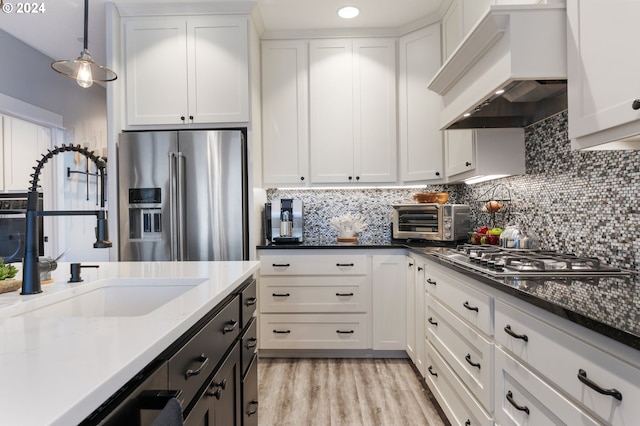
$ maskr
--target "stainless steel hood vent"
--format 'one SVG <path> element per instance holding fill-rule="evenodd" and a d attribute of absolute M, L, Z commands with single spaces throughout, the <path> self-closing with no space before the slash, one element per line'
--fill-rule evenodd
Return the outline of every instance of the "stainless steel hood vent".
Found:
<path fill-rule="evenodd" d="M 428 88 L 442 96 L 444 108 L 441 117 L 441 129 L 503 128 L 514 127 L 524 127 L 567 109 L 566 32 L 566 16 L 564 3 L 541 5 L 511 6 L 492 6 L 448 59 L 429 84 Z"/>

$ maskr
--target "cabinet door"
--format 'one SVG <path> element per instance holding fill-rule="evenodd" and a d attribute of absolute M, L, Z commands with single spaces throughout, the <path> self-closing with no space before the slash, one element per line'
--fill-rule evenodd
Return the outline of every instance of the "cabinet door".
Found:
<path fill-rule="evenodd" d="M 185 19 L 172 19 L 136 18 L 124 22 L 124 49 L 127 125 L 172 124 L 183 124 L 188 117 L 187 90 L 187 52 L 186 23 Z"/>
<path fill-rule="evenodd" d="M 413 363 L 415 364 L 416 360 L 415 339 L 415 327 L 416 321 L 414 301 L 415 297 L 415 274 L 417 269 L 416 262 L 413 258 L 407 256 L 406 261 L 407 268 L 405 292 L 406 301 L 405 306 L 406 332 L 406 351 Z"/>
<path fill-rule="evenodd" d="M 51 130 L 47 128 L 21 119 L 5 116 L 3 120 L 3 128 L 4 185 L 4 191 L 26 191 L 31 185 L 33 169 L 36 163 L 51 145 Z M 39 181 L 41 186 L 46 186 L 43 174 Z"/>
<path fill-rule="evenodd" d="M 637 39 L 635 28 L 640 11 L 640 2 L 617 0 L 592 0 L 588 1 L 568 0 L 567 4 L 568 28 L 568 99 L 569 137 L 573 139 L 593 135 L 582 142 L 573 141 L 575 147 L 584 148 L 636 134 L 640 131 L 640 110 L 634 110 L 631 105 L 635 99 L 640 98 L 640 81 L 637 71 L 640 67 L 640 56 L 637 52 Z"/>
<path fill-rule="evenodd" d="M 426 297 L 425 288 L 425 265 L 418 260 L 417 265 L 415 284 L 414 306 L 415 318 L 415 364 L 424 378 L 425 370 L 424 360 L 425 350 L 425 339 L 426 335 L 425 330 L 425 301 Z"/>
<path fill-rule="evenodd" d="M 397 176 L 396 86 L 395 70 L 396 56 L 395 41 L 391 39 L 360 39 L 353 42 L 354 90 L 353 118 L 354 122 L 354 177 L 357 182 L 396 182 Z"/>
<path fill-rule="evenodd" d="M 424 89 L 440 67 L 440 24 L 435 24 L 400 38 L 399 93 L 399 121 L 401 178 L 403 182 L 409 182 L 444 179 L 443 161 L 443 132 L 439 130 L 439 121 L 441 105 L 440 95 Z"/>
<path fill-rule="evenodd" d="M 263 130 L 262 163 L 264 184 L 293 184 L 306 183 L 309 179 L 308 166 L 309 161 L 308 154 L 309 145 L 308 126 L 308 62 L 307 43 L 303 41 L 262 41 L 262 112 Z"/>
<path fill-rule="evenodd" d="M 353 168 L 354 153 L 353 146 L 354 136 L 353 113 L 353 52 L 351 40 L 314 40 L 310 42 L 310 126 L 311 174 L 313 183 L 347 183 L 355 180 Z"/>
<path fill-rule="evenodd" d="M 450 57 L 453 52 L 459 45 L 463 38 L 463 23 L 462 12 L 463 8 L 460 0 L 454 0 L 451 4 L 444 16 L 442 21 L 443 29 L 442 33 L 443 35 L 443 40 L 444 60 Z"/>
<path fill-rule="evenodd" d="M 188 70 L 188 109 L 191 122 L 196 123 L 245 122 L 249 121 L 248 92 L 249 77 L 248 72 L 248 38 L 247 21 L 246 17 L 228 16 L 190 17 L 187 22 L 188 42 L 187 46 Z"/>
<path fill-rule="evenodd" d="M 406 264 L 404 255 L 373 255 L 372 260 L 372 276 L 373 312 L 372 316 L 373 322 L 373 350 L 405 350 L 405 315 L 404 311 L 405 301 Z"/>
<path fill-rule="evenodd" d="M 445 132 L 446 164 L 446 171 L 447 177 L 455 175 L 475 169 L 475 147 L 473 130 L 450 130 Z"/>

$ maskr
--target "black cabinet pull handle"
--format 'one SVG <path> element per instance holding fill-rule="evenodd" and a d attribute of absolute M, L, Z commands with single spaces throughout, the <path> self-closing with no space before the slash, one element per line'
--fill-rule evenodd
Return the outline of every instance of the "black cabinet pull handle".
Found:
<path fill-rule="evenodd" d="M 511 391 L 507 391 L 506 398 L 513 407 L 520 411 L 524 411 L 528 416 L 530 413 L 530 411 L 527 406 L 521 406 L 516 403 L 513 399 L 513 395 Z"/>
<path fill-rule="evenodd" d="M 341 334 L 354 334 L 354 330 L 336 330 L 336 333 Z"/>
<path fill-rule="evenodd" d="M 465 423 L 465 426 L 471 426 L 471 422 L 470 419 L 467 419 Z"/>
<path fill-rule="evenodd" d="M 610 389 L 605 389 L 601 387 L 597 384 L 591 380 L 587 378 L 587 372 L 580 368 L 577 377 L 581 382 L 597 392 L 601 394 L 611 396 L 619 401 L 622 401 L 622 396 L 621 392 L 614 388 Z"/>
<path fill-rule="evenodd" d="M 440 172 L 436 171 L 438 172 L 435 172 L 435 174 L 436 176 L 440 176 Z"/>
<path fill-rule="evenodd" d="M 233 331 L 238 325 L 238 321 L 231 319 L 233 320 L 228 321 L 226 326 L 222 329 L 223 334 L 226 334 Z"/>
<path fill-rule="evenodd" d="M 430 365 L 428 368 L 428 372 L 432 375 L 436 377 L 438 377 L 438 374 L 432 370 L 432 366 Z"/>
<path fill-rule="evenodd" d="M 354 265 L 354 263 L 337 263 L 336 266 L 339 267 L 353 267 Z"/>
<path fill-rule="evenodd" d="M 632 108 L 635 110 L 636 110 L 640 109 L 640 99 L 635 99 L 632 104 Z"/>
<path fill-rule="evenodd" d="M 471 355 L 469 354 L 467 354 L 465 358 L 465 359 L 470 365 L 479 369 L 481 369 L 481 367 L 480 363 L 476 363 L 472 361 L 471 360 Z"/>
<path fill-rule="evenodd" d="M 245 346 L 247 350 L 248 349 L 251 349 L 256 347 L 257 345 L 257 338 L 250 338 Z"/>
<path fill-rule="evenodd" d="M 304 181 L 305 177 L 303 176 L 301 176 L 300 179 L 302 181 Z"/>
<path fill-rule="evenodd" d="M 471 310 L 477 312 L 479 312 L 479 308 L 477 307 L 473 307 L 469 305 L 468 301 L 465 301 L 463 304 L 463 305 L 466 309 Z"/>
<path fill-rule="evenodd" d="M 189 118 L 192 122 L 194 118 L 194 116 L 192 115 L 190 115 Z"/>
<path fill-rule="evenodd" d="M 425 270 L 423 269 L 425 268 L 421 267 L 416 268 L 419 270 L 417 271 L 420 271 Z"/>
<path fill-rule="evenodd" d="M 257 300 L 257 298 L 253 297 L 249 298 L 248 298 L 245 303 L 245 306 L 251 306 L 256 304 Z"/>
<path fill-rule="evenodd" d="M 180 118 L 184 123 L 185 119 L 185 116 L 181 116 Z"/>
<path fill-rule="evenodd" d="M 273 333 L 278 334 L 289 334 L 292 332 L 289 330 L 273 330 Z"/>
<path fill-rule="evenodd" d="M 408 265 L 409 267 L 413 267 L 414 264 L 413 263 L 409 263 Z"/>
<path fill-rule="evenodd" d="M 212 386 L 219 387 L 223 390 L 227 389 L 226 388 L 227 380 L 225 379 L 223 379 L 222 382 L 214 382 L 213 381 Z"/>
<path fill-rule="evenodd" d="M 272 266 L 275 267 L 289 267 L 290 265 L 289 263 L 283 264 L 279 264 L 273 263 Z"/>
<path fill-rule="evenodd" d="M 247 416 L 250 416 L 257 413 L 257 409 L 251 409 L 247 411 L 246 412 Z M 258 401 L 256 400 L 252 400 L 249 402 L 249 406 L 256 406 L 258 405 Z"/>
<path fill-rule="evenodd" d="M 336 296 L 341 297 L 345 297 L 354 296 L 354 293 L 350 292 L 352 293 L 336 293 Z"/>
<path fill-rule="evenodd" d="M 504 331 L 511 336 L 517 339 L 521 339 L 525 341 L 526 342 L 528 342 L 528 336 L 524 334 L 517 334 L 511 330 L 511 329 L 510 325 L 506 325 L 504 328 Z"/>
<path fill-rule="evenodd" d="M 199 375 L 208 363 L 209 359 L 203 352 L 198 358 L 198 362 L 199 360 L 201 362 L 200 366 L 196 369 L 188 369 L 185 373 L 185 379 L 188 379 L 189 377 Z"/>
<path fill-rule="evenodd" d="M 272 296 L 275 297 L 289 297 L 290 295 L 290 293 L 272 293 Z"/>
<path fill-rule="evenodd" d="M 439 325 L 438 324 L 436 320 L 435 322 L 432 317 L 429 317 L 428 320 L 429 323 L 435 326 Z"/>
<path fill-rule="evenodd" d="M 467 162 L 466 161 L 465 166 L 469 167 L 467 166 L 471 166 L 471 162 Z"/>
<path fill-rule="evenodd" d="M 437 285 L 437 282 L 432 280 L 429 278 L 427 278 L 426 282 L 432 285 Z"/>
<path fill-rule="evenodd" d="M 206 395 L 211 396 L 217 397 L 215 398 L 219 400 L 221 398 L 222 390 L 225 390 L 227 382 L 225 378 L 222 382 L 213 382 L 210 386 L 211 388 L 214 387 L 216 388 L 214 392 L 208 391 Z"/>

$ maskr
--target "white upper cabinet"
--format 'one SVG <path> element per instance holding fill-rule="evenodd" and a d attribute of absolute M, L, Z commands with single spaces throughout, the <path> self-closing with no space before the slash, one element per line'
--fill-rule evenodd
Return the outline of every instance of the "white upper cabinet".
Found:
<path fill-rule="evenodd" d="M 128 126 L 247 122 L 249 118 L 248 36 L 247 17 L 230 15 L 207 15 L 183 17 L 135 17 L 123 19 L 123 24 L 126 102 L 126 118 Z"/>
<path fill-rule="evenodd" d="M 429 82 L 438 70 L 440 66 L 441 37 L 439 24 L 435 24 L 401 37 L 399 43 L 399 125 L 400 159 L 401 181 L 407 182 L 444 180 L 443 153 L 443 132 L 439 130 L 439 120 L 441 105 L 440 95 L 426 89 Z"/>
<path fill-rule="evenodd" d="M 314 40 L 310 42 L 310 123 L 311 183 L 380 183 L 395 182 L 397 178 L 395 51 L 395 39 L 333 39 L 329 40 Z"/>
<path fill-rule="evenodd" d="M 640 56 L 638 52 L 636 28 L 640 9 L 640 2 L 621 0 L 593 0 L 587 1 L 567 0 L 568 30 L 568 105 L 569 135 L 574 149 L 594 148 L 605 149 L 640 149 L 640 109 L 633 109 L 633 102 L 640 97 Z"/>
<path fill-rule="evenodd" d="M 472 178 L 478 178 L 491 176 L 500 177 L 525 173 L 525 153 L 524 130 L 520 128 L 506 128 L 504 129 L 486 129 L 450 130 L 445 132 L 446 166 L 447 181 L 453 183 Z"/>
<path fill-rule="evenodd" d="M 309 182 L 308 133 L 308 63 L 307 42 L 296 40 L 274 41 L 262 41 L 262 113 L 263 135 L 262 153 L 263 183 L 267 185 L 290 184 L 305 184 Z"/>

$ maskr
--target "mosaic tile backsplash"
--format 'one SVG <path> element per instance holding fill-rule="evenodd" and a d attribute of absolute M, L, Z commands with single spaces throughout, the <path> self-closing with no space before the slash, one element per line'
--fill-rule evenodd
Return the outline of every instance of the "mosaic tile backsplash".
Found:
<path fill-rule="evenodd" d="M 640 190 L 640 151 L 571 151 L 567 130 L 567 114 L 565 112 L 525 128 L 526 152 L 526 174 L 474 185 L 435 185 L 425 187 L 429 191 L 445 191 L 450 193 L 449 203 L 469 203 L 472 207 L 473 226 L 492 225 L 491 219 L 495 219 L 497 226 L 505 226 L 508 222 L 519 221 L 540 237 L 542 248 L 597 257 L 616 267 L 639 270 L 640 226 L 639 198 Z M 289 197 L 303 200 L 305 217 L 304 238 L 308 243 L 326 243 L 335 241 L 337 234 L 329 225 L 330 218 L 349 212 L 360 213 L 368 219 L 368 228 L 358 236 L 362 244 L 374 244 L 388 241 L 391 237 L 391 204 L 412 201 L 411 197 L 418 189 L 400 189 L 279 190 L 269 189 L 267 193 L 268 200 Z M 484 199 L 493 195 L 508 199 L 509 213 L 507 217 L 499 215 L 495 218 L 481 211 Z"/>

